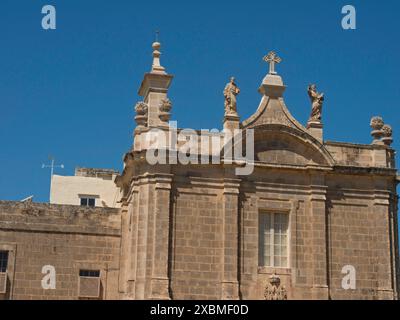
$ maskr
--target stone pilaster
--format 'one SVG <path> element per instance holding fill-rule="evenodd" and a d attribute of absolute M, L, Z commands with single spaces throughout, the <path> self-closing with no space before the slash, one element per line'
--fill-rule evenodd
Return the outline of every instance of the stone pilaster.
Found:
<path fill-rule="evenodd" d="M 312 245 L 312 295 L 313 299 L 329 299 L 329 294 L 327 276 L 327 245 L 326 222 L 326 196 L 327 188 L 324 184 L 324 176 L 315 174 L 312 174 L 310 181 L 310 208 L 311 221 L 310 226 L 312 230 L 311 247 Z"/>
<path fill-rule="evenodd" d="M 141 177 L 139 180 L 139 187 L 137 211 L 138 215 L 137 218 L 137 230 L 135 259 L 135 283 L 134 287 L 135 291 L 135 299 L 141 300 L 147 298 L 146 291 L 146 284 L 147 274 L 146 274 L 148 254 L 148 249 L 149 220 L 149 216 L 153 209 L 153 204 L 150 200 L 152 195 L 149 178 L 147 177 Z"/>
<path fill-rule="evenodd" d="M 130 236 L 129 232 L 129 228 L 128 205 L 123 205 L 120 210 L 121 216 L 121 248 L 120 252 L 121 256 L 120 267 L 120 275 L 123 275 L 119 279 L 119 290 L 125 293 L 127 292 L 127 275 L 129 267 L 129 262 L 130 257 L 129 252 L 130 242 L 129 236 Z"/>
<path fill-rule="evenodd" d="M 221 298 L 227 300 L 235 300 L 239 299 L 238 265 L 239 232 L 238 228 L 239 214 L 239 193 L 240 179 L 225 179 L 224 183 L 223 200 L 223 260 L 223 268 L 222 289 Z"/>
<path fill-rule="evenodd" d="M 161 175 L 157 175 L 155 185 L 154 229 L 153 250 L 152 266 L 150 299 L 170 299 L 170 283 L 168 266 L 170 234 L 170 197 L 172 176 L 168 174 Z"/>
<path fill-rule="evenodd" d="M 394 276 L 393 272 L 391 254 L 390 254 L 394 249 L 392 246 L 390 224 L 390 202 L 389 204 L 390 194 L 388 191 L 383 191 L 380 189 L 375 191 L 373 206 L 373 212 L 377 217 L 377 222 L 374 228 L 376 236 L 374 245 L 375 246 L 377 261 L 377 297 L 379 300 L 386 299 L 393 299 L 394 293 L 392 280 Z"/>
<path fill-rule="evenodd" d="M 400 264 L 399 246 L 398 227 L 399 229 L 398 220 L 398 201 L 399 197 L 396 192 L 397 182 L 396 182 L 393 189 L 392 194 L 392 201 L 391 199 L 392 207 L 391 218 L 392 222 L 391 226 L 392 240 L 392 244 L 393 248 L 392 253 L 392 261 L 394 276 L 393 280 L 394 292 L 394 299 L 398 301 L 399 297 L 400 273 L 399 262 Z"/>

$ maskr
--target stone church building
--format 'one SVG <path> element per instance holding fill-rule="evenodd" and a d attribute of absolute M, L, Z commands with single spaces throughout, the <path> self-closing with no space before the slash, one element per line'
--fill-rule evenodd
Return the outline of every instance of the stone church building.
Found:
<path fill-rule="evenodd" d="M 173 128 L 170 124 L 172 105 L 167 93 L 173 78 L 160 64 L 160 45 L 157 41 L 154 45 L 152 70 L 145 74 L 139 90 L 144 100 L 136 104 L 136 125 L 132 147 L 125 155 L 123 172 L 114 180 L 120 191 L 119 208 L 0 201 L 0 299 L 249 299 L 272 300 L 297 299 L 398 299 L 399 265 L 397 208 L 398 200 L 396 189 L 399 178 L 395 165 L 395 151 L 390 147 L 392 140 L 391 128 L 378 116 L 371 119 L 373 141 L 369 145 L 326 141 L 323 136 L 322 111 L 324 97 L 313 84 L 307 89 L 311 102 L 311 117 L 305 126 L 294 119 L 284 101 L 285 84 L 274 68 L 282 61 L 273 51 L 263 59 L 270 64 L 269 72 L 262 81 L 259 90 L 261 101 L 250 118 L 241 120 L 236 98 L 240 91 L 233 77 L 224 89 L 225 113 L 222 131 L 200 135 L 200 130 L 190 134 L 191 146 L 201 146 L 188 163 L 181 163 L 187 154 L 181 148 L 188 141 L 181 138 L 182 129 Z M 228 132 L 244 133 L 245 138 L 227 148 Z M 168 143 L 156 146 L 151 141 L 155 129 L 167 137 Z M 241 147 L 244 156 L 239 159 L 228 157 L 226 151 Z M 151 163 L 148 156 L 166 155 L 166 162 Z M 252 167 L 248 174 L 238 174 L 238 168 Z M 219 142 L 217 153 L 210 141 Z M 173 131 L 180 135 L 174 142 Z"/>

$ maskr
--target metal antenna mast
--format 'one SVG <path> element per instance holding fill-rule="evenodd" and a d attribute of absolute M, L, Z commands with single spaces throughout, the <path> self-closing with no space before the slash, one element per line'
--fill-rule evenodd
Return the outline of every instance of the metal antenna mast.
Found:
<path fill-rule="evenodd" d="M 50 189 L 51 191 L 51 186 L 52 178 L 54 174 L 54 170 L 55 168 L 59 168 L 64 169 L 64 165 L 63 164 L 59 165 L 55 165 L 55 158 L 53 156 L 49 156 L 49 160 L 52 162 L 48 165 L 42 164 L 42 169 L 46 168 L 50 168 L 51 173 L 50 182 Z"/>

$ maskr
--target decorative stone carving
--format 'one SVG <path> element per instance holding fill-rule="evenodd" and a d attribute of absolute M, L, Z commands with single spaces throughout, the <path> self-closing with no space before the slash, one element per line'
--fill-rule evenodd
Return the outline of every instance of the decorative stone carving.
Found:
<path fill-rule="evenodd" d="M 372 118 L 371 119 L 370 125 L 373 130 L 381 130 L 384 125 L 383 119 L 381 118 L 382 117 L 376 116 Z"/>
<path fill-rule="evenodd" d="M 141 101 L 136 104 L 135 109 L 136 113 L 135 120 L 137 122 L 137 126 L 140 128 L 146 127 L 147 125 L 148 106 L 147 104 L 142 101 Z"/>
<path fill-rule="evenodd" d="M 372 129 L 371 135 L 374 139 L 372 143 L 373 144 L 382 144 L 381 139 L 384 134 L 384 131 L 381 129 L 384 127 L 384 123 L 382 118 L 378 116 L 376 116 L 372 118 L 371 119 L 370 125 Z"/>
<path fill-rule="evenodd" d="M 235 78 L 231 76 L 230 82 L 226 85 L 224 90 L 223 92 L 225 99 L 225 115 L 237 115 L 237 101 L 236 97 L 240 92 L 240 90 L 237 86 L 235 82 Z"/>
<path fill-rule="evenodd" d="M 311 100 L 312 105 L 312 109 L 310 117 L 308 122 L 321 122 L 322 114 L 322 108 L 324 100 L 324 94 L 322 93 L 318 93 L 315 84 L 313 84 L 308 86 L 308 94 Z"/>
<path fill-rule="evenodd" d="M 264 296 L 266 300 L 287 300 L 287 293 L 286 289 L 282 284 L 281 286 L 281 281 L 279 277 L 274 273 L 269 279 L 269 283 L 267 283 L 267 285 L 265 289 Z"/>
<path fill-rule="evenodd" d="M 385 145 L 390 146 L 393 141 L 392 134 L 392 129 L 390 125 L 385 124 L 382 128 L 383 133 L 383 137 L 382 140 Z"/>
<path fill-rule="evenodd" d="M 164 122 L 168 122 L 170 118 L 170 112 L 172 108 L 172 102 L 167 98 L 160 100 L 159 109 L 160 112 L 159 115 L 160 120 Z"/>
<path fill-rule="evenodd" d="M 384 137 L 392 137 L 392 129 L 390 125 L 385 124 L 384 126 L 383 124 L 382 130 L 384 134 Z"/>

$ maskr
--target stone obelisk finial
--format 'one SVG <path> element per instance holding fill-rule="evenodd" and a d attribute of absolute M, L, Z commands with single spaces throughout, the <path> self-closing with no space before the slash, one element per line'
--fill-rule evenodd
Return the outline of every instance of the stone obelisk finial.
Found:
<path fill-rule="evenodd" d="M 158 40 L 158 36 L 159 32 L 157 30 L 156 35 L 156 41 L 152 44 L 153 52 L 153 61 L 151 73 L 157 73 L 166 74 L 165 69 L 165 68 L 161 66 L 160 61 L 161 51 L 160 53 L 161 44 Z"/>
<path fill-rule="evenodd" d="M 161 44 L 158 40 L 158 33 L 156 33 L 155 41 L 152 45 L 153 51 L 153 57 L 151 71 L 145 74 L 139 89 L 139 95 L 143 97 L 143 102 L 146 106 L 140 103 L 136 109 L 138 115 L 137 119 L 140 123 L 142 127 L 145 126 L 150 128 L 159 127 L 166 127 L 168 122 L 172 105 L 168 98 L 168 90 L 172 80 L 173 76 L 167 73 L 164 67 L 160 63 L 161 51 L 160 53 Z"/>

